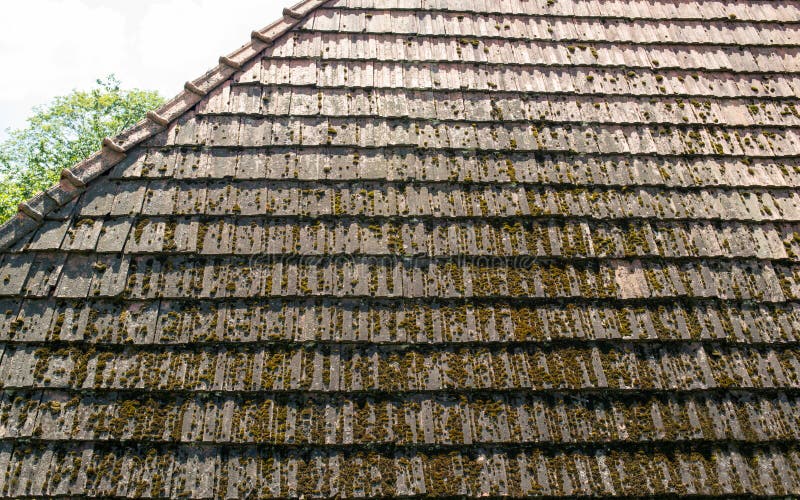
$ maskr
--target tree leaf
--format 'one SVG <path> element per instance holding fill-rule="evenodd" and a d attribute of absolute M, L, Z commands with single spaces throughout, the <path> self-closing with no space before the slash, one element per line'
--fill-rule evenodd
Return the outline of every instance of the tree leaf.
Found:
<path fill-rule="evenodd" d="M 0 223 L 14 215 L 18 204 L 56 183 L 62 169 L 71 167 L 100 149 L 103 138 L 113 137 L 142 119 L 147 112 L 160 106 L 165 100 L 157 92 L 137 89 L 123 90 L 118 79 L 113 74 L 97 81 L 97 87 L 87 91 L 76 90 L 67 95 L 56 97 L 49 105 L 34 107 L 34 113 L 27 121 L 27 127 L 9 132 L 9 138 L 0 145 Z"/>

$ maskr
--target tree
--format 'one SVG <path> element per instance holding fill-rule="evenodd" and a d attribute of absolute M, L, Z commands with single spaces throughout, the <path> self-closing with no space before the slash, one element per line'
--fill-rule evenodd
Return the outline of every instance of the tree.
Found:
<path fill-rule="evenodd" d="M 57 97 L 48 105 L 34 108 L 34 114 L 27 121 L 27 127 L 9 132 L 9 138 L 0 145 L 0 223 L 14 215 L 18 204 L 56 183 L 62 170 L 73 166 L 99 149 L 103 138 L 114 136 L 142 119 L 148 111 L 160 106 L 164 101 L 158 92 L 135 89 L 121 90 L 119 81 L 113 74 L 103 79 L 97 79 L 97 87 L 87 91 L 75 90 L 68 95 Z"/>

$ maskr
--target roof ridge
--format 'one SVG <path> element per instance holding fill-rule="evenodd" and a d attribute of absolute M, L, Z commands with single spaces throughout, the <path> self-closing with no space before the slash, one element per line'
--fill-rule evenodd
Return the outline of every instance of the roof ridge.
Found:
<path fill-rule="evenodd" d="M 281 18 L 265 27 L 251 33 L 251 41 L 228 55 L 219 57 L 219 64 L 200 77 L 185 83 L 183 91 L 156 110 L 148 112 L 145 118 L 112 138 L 105 138 L 99 151 L 68 169 L 61 171 L 60 182 L 19 205 L 18 213 L 0 226 L 0 251 L 6 250 L 21 238 L 41 226 L 46 215 L 61 208 L 81 194 L 92 180 L 98 177 L 123 160 L 130 149 L 167 128 L 173 122 L 190 110 L 213 90 L 226 81 L 245 65 L 260 54 L 280 37 L 288 32 L 315 10 L 330 0 L 303 0 L 293 6 L 285 8 Z"/>

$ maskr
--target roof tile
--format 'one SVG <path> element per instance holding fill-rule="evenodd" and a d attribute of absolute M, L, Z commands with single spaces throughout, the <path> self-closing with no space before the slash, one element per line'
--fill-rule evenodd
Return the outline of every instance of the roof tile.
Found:
<path fill-rule="evenodd" d="M 302 1 L 142 123 L 111 140 L 125 154 L 107 148 L 67 174 L 60 185 L 33 199 L 0 233 L 0 371 L 6 435 L 0 447 L 0 484 L 9 495 L 181 496 L 606 495 L 793 495 L 800 484 L 790 464 L 797 433 L 793 386 L 797 377 L 799 217 L 796 98 L 797 6 L 765 2 L 392 0 Z"/>

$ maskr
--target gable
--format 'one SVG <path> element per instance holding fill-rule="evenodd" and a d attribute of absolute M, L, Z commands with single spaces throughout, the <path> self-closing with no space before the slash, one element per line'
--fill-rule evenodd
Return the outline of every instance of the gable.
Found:
<path fill-rule="evenodd" d="M 66 174 L 59 189 L 27 204 L 17 222 L 6 226 L 0 272 L 0 407 L 7 417 L 0 444 L 0 489 L 8 495 L 291 496 L 467 495 L 796 494 L 796 455 L 798 290 L 797 51 L 800 15 L 795 2 L 688 2 L 336 0 L 303 3 L 153 116 L 146 125 L 108 142 L 103 153 Z"/>

